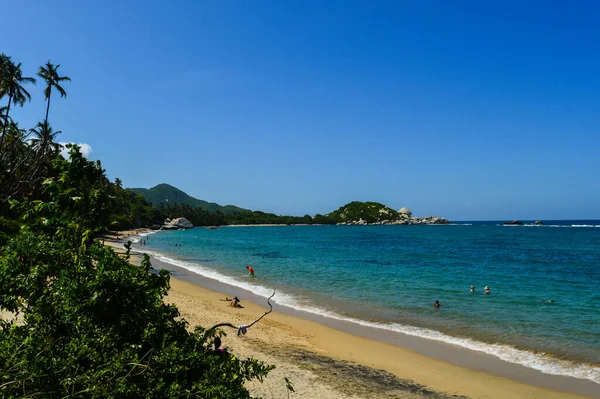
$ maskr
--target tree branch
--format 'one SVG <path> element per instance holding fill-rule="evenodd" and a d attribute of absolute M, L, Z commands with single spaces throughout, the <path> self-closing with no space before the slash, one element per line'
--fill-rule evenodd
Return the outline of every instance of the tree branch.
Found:
<path fill-rule="evenodd" d="M 224 322 L 226 323 L 220 323 L 213 326 L 209 328 L 205 331 L 204 336 L 205 337 L 212 331 L 220 327 L 229 327 L 237 330 L 241 328 L 243 326 L 236 326 L 230 323 Z M 273 309 L 270 300 L 275 294 L 275 289 L 273 293 L 267 300 L 267 304 L 268 303 L 270 309 L 267 311 L 262 315 L 251 323 L 247 325 L 245 325 L 246 330 L 247 329 L 251 327 L 263 318 L 268 314 L 272 312 Z"/>

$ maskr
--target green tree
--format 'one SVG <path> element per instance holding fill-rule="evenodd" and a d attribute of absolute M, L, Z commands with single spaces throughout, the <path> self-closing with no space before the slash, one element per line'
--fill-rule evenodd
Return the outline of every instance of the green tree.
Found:
<path fill-rule="evenodd" d="M 240 359 L 220 347 L 220 331 L 213 327 L 207 330 L 200 327 L 191 332 L 175 306 L 166 304 L 163 299 L 169 288 L 170 275 L 166 270 L 153 271 L 147 255 L 139 266 L 128 262 L 130 244 L 127 244 L 127 258 L 120 257 L 111 249 L 87 239 L 107 222 L 101 211 L 112 206 L 109 183 L 99 162 L 86 160 L 75 145 L 69 145 L 70 159 L 54 158 L 53 170 L 58 176 L 46 178 L 41 199 L 10 202 L 22 213 L 27 225 L 8 241 L 0 235 L 0 309 L 22 314 L 22 324 L 0 319 L 0 397 L 7 397 L 164 398 L 250 398 L 244 384 L 249 379 L 262 379 L 273 367 L 253 359 Z M 14 233 L 20 226 L 0 219 L 0 230 Z M 134 197 L 147 205 L 144 199 L 131 192 Z"/>
<path fill-rule="evenodd" d="M 24 77 L 21 68 L 21 63 L 15 64 L 11 59 L 3 53 L 0 56 L 0 99 L 8 95 L 8 102 L 6 110 L 4 114 L 5 118 L 9 117 L 11 105 L 18 105 L 23 106 L 26 101 L 30 101 L 31 97 L 30 93 L 22 86 L 26 83 L 36 84 L 36 79 L 29 77 Z M 0 160 L 1 162 L 3 151 L 5 134 L 8 126 L 6 123 L 2 131 L 2 136 L 0 139 Z"/>
<path fill-rule="evenodd" d="M 63 132 L 59 131 L 53 131 L 52 127 L 45 121 L 37 124 L 36 127 L 30 130 L 33 136 L 30 140 L 31 146 L 39 159 L 43 159 L 51 155 L 55 155 L 59 153 L 62 146 L 55 141 L 56 137 Z"/>
<path fill-rule="evenodd" d="M 58 71 L 60 65 L 53 65 L 49 60 L 45 65 L 40 67 L 37 74 L 40 77 L 46 82 L 46 87 L 44 91 L 45 99 L 47 102 L 47 106 L 45 118 L 45 122 L 48 123 L 48 117 L 50 105 L 50 101 L 53 88 L 57 90 L 62 97 L 66 97 L 66 92 L 62 86 L 61 87 L 61 82 L 71 81 L 70 77 L 64 76 L 59 76 Z"/>

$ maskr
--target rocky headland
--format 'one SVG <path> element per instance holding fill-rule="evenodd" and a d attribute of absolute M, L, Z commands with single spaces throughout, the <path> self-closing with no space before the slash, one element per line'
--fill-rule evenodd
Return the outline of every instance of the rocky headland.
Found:
<path fill-rule="evenodd" d="M 340 220 L 335 224 L 340 225 L 429 225 L 452 224 L 448 220 L 443 217 L 433 216 L 417 217 L 413 216 L 411 211 L 404 207 L 397 211 L 377 202 L 352 202 L 327 215 L 330 218 Z"/>

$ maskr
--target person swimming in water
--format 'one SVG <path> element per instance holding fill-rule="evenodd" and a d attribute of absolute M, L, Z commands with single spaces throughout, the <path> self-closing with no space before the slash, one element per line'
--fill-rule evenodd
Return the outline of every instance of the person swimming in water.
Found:
<path fill-rule="evenodd" d="M 485 289 L 484 287 L 485 294 L 490 294 L 491 292 L 489 286 L 485 286 Z"/>
<path fill-rule="evenodd" d="M 254 277 L 255 275 L 254 269 L 251 266 L 247 265 L 246 268 L 249 272 L 249 275 L 247 276 Z"/>
<path fill-rule="evenodd" d="M 470 287 L 470 292 L 475 292 L 475 288 L 472 284 Z"/>
<path fill-rule="evenodd" d="M 440 308 L 440 305 L 439 300 L 436 300 L 434 304 L 435 309 L 436 308 Z"/>

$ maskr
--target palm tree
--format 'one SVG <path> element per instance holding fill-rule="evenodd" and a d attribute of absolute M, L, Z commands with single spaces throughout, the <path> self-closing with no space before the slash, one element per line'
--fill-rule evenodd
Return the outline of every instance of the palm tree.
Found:
<path fill-rule="evenodd" d="M 60 131 L 54 132 L 51 126 L 45 121 L 37 124 L 37 126 L 29 131 L 35 136 L 30 139 L 31 147 L 34 151 L 39 162 L 43 161 L 47 155 L 55 155 L 59 153 L 62 148 L 60 144 L 54 141 L 57 136 L 62 132 Z"/>
<path fill-rule="evenodd" d="M 70 77 L 64 76 L 62 77 L 58 75 L 58 69 L 60 66 L 60 64 L 55 66 L 48 61 L 45 66 L 41 66 L 38 71 L 37 75 L 41 77 L 47 84 L 47 85 L 44 91 L 45 96 L 45 100 L 47 100 L 47 107 L 45 119 L 46 123 L 48 121 L 48 117 L 50 104 L 50 99 L 53 87 L 60 93 L 61 97 L 66 97 L 66 92 L 60 84 L 60 82 L 71 81 Z"/>
<path fill-rule="evenodd" d="M 4 106 L 0 106 L 0 130 L 4 131 L 4 129 L 5 125 L 9 123 L 11 119 L 6 115 L 6 110 L 7 112 L 8 107 Z"/>
<path fill-rule="evenodd" d="M 22 76 L 21 63 L 17 64 L 11 61 L 10 57 L 3 54 L 0 57 L 0 97 L 7 95 L 9 98 L 7 107 L 3 117 L 8 118 L 10 110 L 11 104 L 23 106 L 25 102 L 31 99 L 29 92 L 23 87 L 23 83 L 37 83 L 34 78 Z M 2 153 L 4 141 L 4 138 L 8 124 L 5 124 L 2 132 L 2 136 L 0 139 L 0 161 L 2 158 Z"/>
<path fill-rule="evenodd" d="M 6 95 L 5 88 L 5 82 L 7 79 L 6 74 L 7 76 L 8 66 L 10 59 L 11 58 L 4 53 L 0 53 L 0 98 L 4 97 L 5 93 Z"/>

